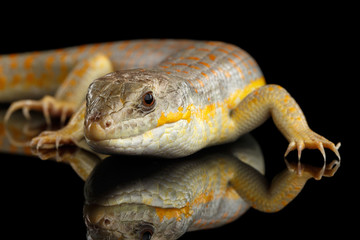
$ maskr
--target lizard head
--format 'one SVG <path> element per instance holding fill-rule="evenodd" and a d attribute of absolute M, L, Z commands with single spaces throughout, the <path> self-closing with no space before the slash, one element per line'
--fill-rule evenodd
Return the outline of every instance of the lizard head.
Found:
<path fill-rule="evenodd" d="M 163 159 L 133 156 L 112 156 L 105 159 L 95 167 L 86 180 L 84 188 L 85 204 L 83 210 L 83 214 L 88 233 L 88 240 L 103 239 L 123 239 L 146 240 L 164 239 L 169 240 L 178 238 L 185 233 L 192 221 L 191 210 L 186 204 L 188 194 L 182 194 L 190 191 L 186 188 L 179 188 L 172 185 L 173 181 L 166 182 L 164 179 L 175 179 L 174 175 L 166 175 L 170 172 L 179 170 L 184 163 L 183 159 L 179 160 L 169 161 Z"/>
<path fill-rule="evenodd" d="M 173 78 L 169 82 L 169 75 L 161 71 L 151 70 L 135 69 L 113 72 L 95 80 L 89 87 L 87 98 L 87 107 L 85 119 L 85 137 L 88 143 L 95 151 L 107 154 L 119 154 L 165 155 L 168 148 L 163 145 L 170 144 L 181 136 L 170 136 L 169 133 L 182 133 L 178 131 L 184 129 L 184 125 L 189 124 L 191 113 L 189 105 L 189 96 L 187 86 Z M 172 153 L 169 157 L 180 155 L 174 151 L 168 151 Z"/>
<path fill-rule="evenodd" d="M 113 206 L 89 205 L 85 205 L 84 212 L 85 223 L 87 227 L 87 240 L 108 239 L 112 239 L 117 240 L 121 239 L 144 240 L 170 240 L 177 239 L 186 232 L 187 225 L 180 221 L 169 220 L 165 218 L 161 221 L 157 218 L 156 212 L 156 208 L 141 204 L 123 204 L 119 205 Z"/>

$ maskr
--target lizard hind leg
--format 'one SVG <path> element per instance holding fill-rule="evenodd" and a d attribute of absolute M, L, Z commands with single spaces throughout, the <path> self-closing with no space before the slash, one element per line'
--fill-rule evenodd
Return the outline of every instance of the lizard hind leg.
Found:
<path fill-rule="evenodd" d="M 324 157 L 323 173 L 325 171 L 326 165 L 326 157 L 324 148 L 328 149 L 334 152 L 338 159 L 340 160 L 340 155 L 338 149 L 340 145 L 336 145 L 322 136 L 311 130 L 308 125 L 302 110 L 296 102 L 285 89 L 277 85 L 269 84 L 258 88 L 246 96 L 231 112 L 231 118 L 239 135 L 241 135 L 252 130 L 264 122 L 267 118 L 271 116 L 275 124 L 280 131 L 289 142 L 288 148 L 285 153 L 285 157 L 293 150 L 298 150 L 298 159 L 300 160 L 302 151 L 305 149 L 318 149 Z"/>
<path fill-rule="evenodd" d="M 32 138 L 29 144 L 31 148 L 38 150 L 41 149 L 57 149 L 62 146 L 67 145 L 75 145 L 79 146 L 79 145 L 83 139 L 83 130 L 84 124 L 85 108 L 86 106 L 84 102 L 81 107 L 73 114 L 66 126 L 58 130 L 52 131 L 45 131 L 40 134 L 36 137 Z"/>

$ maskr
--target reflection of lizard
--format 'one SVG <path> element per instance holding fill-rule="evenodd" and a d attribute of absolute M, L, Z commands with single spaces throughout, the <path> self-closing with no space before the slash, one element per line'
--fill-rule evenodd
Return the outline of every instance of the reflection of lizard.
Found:
<path fill-rule="evenodd" d="M 100 163 L 91 174 L 85 185 L 85 191 L 86 203 L 84 209 L 84 215 L 88 230 L 88 239 L 165 239 L 169 240 L 178 238 L 187 231 L 191 231 L 216 227 L 220 226 L 235 220 L 250 207 L 267 212 L 274 212 L 280 210 L 296 197 L 310 177 L 317 177 L 319 171 L 309 166 L 302 165 L 303 172 L 301 176 L 296 173 L 297 166 L 291 165 L 275 177 L 270 185 L 263 175 L 264 171 L 263 158 L 259 147 L 254 139 L 247 135 L 232 144 L 219 147 L 206 149 L 185 159 L 176 159 L 171 161 L 138 157 L 115 156 Z M 337 160 L 327 165 L 324 176 L 332 176 L 339 166 Z"/>
<path fill-rule="evenodd" d="M 28 97 L 52 92 L 57 89 L 55 97 L 46 96 L 40 101 L 25 100 L 13 103 L 6 116 L 7 121 L 14 110 L 22 108 L 25 116 L 29 116 L 29 110 L 42 110 L 50 124 L 50 115 L 59 116 L 63 120 L 78 109 L 66 127 L 59 131 L 44 133 L 32 141 L 32 146 L 39 148 L 54 148 L 65 144 L 77 142 L 85 136 L 87 142 L 95 151 L 109 154 L 116 153 L 154 155 L 165 157 L 179 157 L 188 155 L 208 146 L 232 141 L 261 124 L 270 116 L 290 143 L 285 155 L 297 148 L 299 156 L 304 148 L 319 149 L 325 158 L 324 148 L 330 148 L 340 158 L 337 148 L 334 144 L 310 129 L 300 108 L 292 97 L 282 87 L 275 85 L 266 85 L 261 71 L 255 62 L 247 53 L 235 46 L 219 42 L 207 42 L 179 40 L 138 40 L 85 46 L 47 52 L 0 56 L 0 101 L 13 101 L 15 96 Z M 141 68 L 119 71 L 102 76 L 114 70 L 136 68 Z M 82 102 L 87 91 L 87 106 Z M 65 81 L 58 87 L 66 75 Z"/>

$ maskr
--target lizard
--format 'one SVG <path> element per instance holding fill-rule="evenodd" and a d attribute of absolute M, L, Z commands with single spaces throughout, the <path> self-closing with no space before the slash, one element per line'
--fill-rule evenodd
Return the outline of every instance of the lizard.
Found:
<path fill-rule="evenodd" d="M 46 95 L 41 100 L 20 100 L 12 103 L 5 117 L 5 121 L 9 121 L 11 114 L 21 108 L 25 116 L 30 117 L 29 110 L 42 110 L 49 125 L 51 116 L 60 116 L 62 122 L 71 115 L 68 124 L 58 131 L 46 131 L 31 140 L 30 146 L 34 148 L 57 148 L 63 145 L 76 143 L 85 138 L 89 149 L 105 154 L 149 155 L 170 158 L 185 157 L 205 147 L 230 142 L 260 125 L 271 116 L 276 126 L 289 142 L 284 156 L 297 149 L 299 161 L 303 149 L 318 149 L 326 160 L 324 147 L 332 150 L 340 161 L 339 146 L 311 130 L 300 107 L 287 91 L 279 85 L 267 84 L 261 71 L 255 60 L 245 51 L 234 45 L 222 42 L 182 40 L 133 40 L 82 46 L 43 52 L 28 53 L 0 56 L 0 101 L 13 101 L 17 98 L 38 97 L 44 94 L 50 94 L 57 88 L 54 97 Z"/>
<path fill-rule="evenodd" d="M 85 194 L 84 217 L 87 228 L 87 240 L 106 239 L 129 239 L 148 240 L 163 239 L 170 240 L 177 239 L 186 232 L 213 228 L 222 226 L 236 220 L 251 207 L 262 212 L 277 212 L 291 202 L 300 192 L 309 179 L 318 177 L 319 170 L 309 165 L 302 164 L 302 174 L 298 175 L 296 162 L 288 163 L 288 167 L 276 175 L 270 184 L 263 175 L 265 170 L 264 160 L 259 145 L 251 135 L 245 135 L 233 143 L 227 145 L 208 148 L 183 159 L 175 159 L 171 162 L 164 159 L 145 158 L 137 156 L 121 157 L 125 164 L 118 160 L 119 156 L 115 156 L 106 159 L 96 166 L 86 180 L 84 190 Z M 323 176 L 332 177 L 339 166 L 339 161 L 335 160 L 327 166 Z"/>

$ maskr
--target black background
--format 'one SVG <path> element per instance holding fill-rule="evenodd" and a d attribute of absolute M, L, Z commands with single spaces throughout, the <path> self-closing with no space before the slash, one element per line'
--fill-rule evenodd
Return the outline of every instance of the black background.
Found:
<path fill-rule="evenodd" d="M 260 66 L 268 83 L 276 83 L 287 89 L 303 109 L 311 128 L 336 143 L 341 141 L 342 166 L 333 178 L 325 178 L 320 181 L 310 180 L 301 193 L 290 205 L 278 213 L 268 214 L 251 210 L 235 222 L 218 229 L 188 233 L 181 239 L 203 239 L 264 237 L 286 239 L 296 237 L 321 237 L 350 236 L 356 231 L 358 214 L 358 197 L 357 158 L 354 137 L 358 134 L 357 119 L 358 102 L 356 93 L 358 78 L 356 74 L 358 59 L 351 58 L 356 55 L 354 31 L 358 31 L 352 11 L 353 6 L 286 6 L 275 11 L 269 9 L 264 13 L 259 13 L 255 7 L 248 8 L 224 4 L 220 9 L 217 3 L 208 10 L 202 9 L 194 11 L 184 9 L 173 11 L 177 6 L 167 6 L 164 10 L 150 13 L 147 7 L 110 6 L 110 9 L 94 11 L 76 10 L 71 6 L 61 8 L 45 6 L 43 10 L 27 12 L 27 6 L 12 6 L 3 8 L 5 15 L 1 17 L 0 54 L 59 48 L 88 43 L 145 38 L 183 38 L 225 41 L 238 45 L 252 55 Z M 83 191 L 83 182 L 68 165 L 25 157 L 1 154 L 1 182 L 2 232 L 16 239 L 32 237 L 39 239 L 85 239 L 85 228 L 82 217 Z M 263 149 L 269 178 L 285 167 L 283 156 L 287 143 L 270 120 L 253 132 Z M 60 13 L 53 13 L 54 8 Z M 146 10 L 145 14 L 139 10 Z M 320 154 L 314 156 L 321 158 Z"/>

